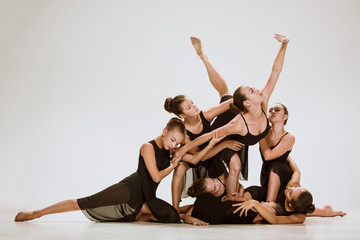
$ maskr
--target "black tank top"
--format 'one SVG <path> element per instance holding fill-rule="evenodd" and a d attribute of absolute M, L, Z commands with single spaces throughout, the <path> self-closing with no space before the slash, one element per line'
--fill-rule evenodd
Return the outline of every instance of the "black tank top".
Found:
<path fill-rule="evenodd" d="M 291 150 L 286 151 L 284 154 L 274 159 L 266 161 L 261 151 L 261 148 L 260 151 L 261 157 L 263 161 L 263 163 L 266 163 L 275 161 L 285 163 L 287 162 L 287 159 L 291 151 Z M 279 140 L 274 146 L 268 147 L 272 150 L 276 147 L 277 147 L 279 143 L 280 143 L 284 136 L 285 137 L 288 133 L 287 131 Z"/>
<path fill-rule="evenodd" d="M 247 134 L 243 136 L 238 134 L 231 135 L 231 138 L 238 141 L 243 143 L 246 145 L 253 145 L 257 143 L 263 138 L 267 135 L 270 129 L 270 126 L 268 118 L 266 116 L 265 112 L 262 110 L 265 116 L 267 121 L 267 125 L 265 130 L 261 133 L 258 135 L 252 135 L 249 131 L 249 129 L 246 121 L 244 117 L 240 112 L 240 114 L 244 121 L 248 132 Z"/>
<path fill-rule="evenodd" d="M 257 214 L 251 210 L 249 210 L 247 216 L 243 215 L 239 217 L 239 213 L 232 213 L 237 208 L 232 206 L 235 202 L 229 201 L 223 202 L 218 198 L 208 193 L 206 193 L 197 197 L 194 203 L 192 212 L 191 216 L 206 222 L 210 224 L 248 224 L 252 223 Z"/>
<path fill-rule="evenodd" d="M 192 141 L 198 137 L 204 134 L 212 131 L 212 129 L 210 123 L 204 116 L 202 111 L 201 110 L 200 114 L 202 125 L 203 126 L 202 130 L 199 134 L 195 134 L 190 131 L 187 128 L 187 134 L 190 138 L 191 142 Z M 198 148 L 202 150 L 203 149 L 208 145 L 208 142 L 207 142 L 198 146 Z"/>
<path fill-rule="evenodd" d="M 159 183 L 153 181 L 151 176 L 149 172 L 146 167 L 143 156 L 142 156 L 140 152 L 139 157 L 139 159 L 137 172 L 141 179 L 141 182 L 145 198 L 150 197 L 154 197 L 155 195 L 156 190 L 159 184 Z M 159 171 L 163 170 L 168 167 L 170 166 L 170 151 L 165 149 L 166 148 L 160 149 L 159 147 L 156 143 L 155 140 L 152 140 L 148 143 L 152 144 L 153 148 L 154 148 L 155 154 L 156 165 Z"/>

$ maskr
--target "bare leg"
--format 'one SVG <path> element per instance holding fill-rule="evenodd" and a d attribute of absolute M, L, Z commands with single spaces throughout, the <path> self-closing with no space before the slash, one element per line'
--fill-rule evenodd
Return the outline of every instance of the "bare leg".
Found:
<path fill-rule="evenodd" d="M 171 187 L 172 193 L 172 204 L 174 208 L 178 211 L 179 211 L 180 200 L 181 198 L 181 194 L 183 190 L 184 186 L 184 177 L 186 172 L 188 168 L 187 164 L 183 163 L 180 163 L 175 169 L 173 174 L 172 183 L 172 189 Z"/>
<path fill-rule="evenodd" d="M 67 200 L 59 202 L 55 204 L 40 210 L 31 211 L 23 212 L 19 212 L 15 218 L 14 221 L 23 221 L 32 220 L 49 214 L 60 213 L 64 212 L 80 210 L 80 208 L 78 204 L 76 199 L 70 199 L 72 200 Z"/>
<path fill-rule="evenodd" d="M 228 87 L 226 82 L 211 63 L 205 53 L 203 52 L 202 47 L 201 41 L 200 39 L 195 37 L 191 37 L 191 41 L 194 48 L 197 54 L 203 62 L 204 63 L 207 70 L 210 81 L 213 86 L 217 91 L 219 93 L 220 99 L 225 95 L 228 95 L 229 93 Z"/>
<path fill-rule="evenodd" d="M 241 162 L 238 154 L 234 154 L 231 158 L 229 164 L 229 173 L 226 179 L 226 191 L 227 195 L 229 195 L 238 194 L 237 189 L 239 189 L 239 183 L 238 179 L 240 174 L 241 168 Z"/>
<path fill-rule="evenodd" d="M 280 190 L 281 181 L 280 183 L 280 178 L 277 174 L 272 171 L 271 170 L 268 183 L 267 196 L 266 201 L 271 202 L 275 202 L 278 194 L 279 188 Z"/>

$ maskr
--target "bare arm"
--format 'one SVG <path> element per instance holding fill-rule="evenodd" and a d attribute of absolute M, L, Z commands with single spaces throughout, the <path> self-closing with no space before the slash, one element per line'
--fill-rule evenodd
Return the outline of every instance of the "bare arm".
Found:
<path fill-rule="evenodd" d="M 217 116 L 221 114 L 230 109 L 230 103 L 234 102 L 232 101 L 234 100 L 230 99 L 220 104 L 205 111 L 203 111 L 204 117 L 210 122 Z"/>
<path fill-rule="evenodd" d="M 144 159 L 145 164 L 147 169 L 150 174 L 153 181 L 158 183 L 169 174 L 170 174 L 173 169 L 177 166 L 180 159 L 174 159 L 172 160 L 172 164 L 170 166 L 163 170 L 159 171 L 156 164 L 155 153 L 153 146 L 149 143 L 144 143 L 141 148 L 140 152 Z"/>
<path fill-rule="evenodd" d="M 190 142 L 185 145 L 181 147 L 178 153 L 181 157 L 185 155 L 185 153 L 194 148 L 206 142 L 210 141 L 210 140 L 214 135 L 216 132 L 218 135 L 218 137 L 224 137 L 231 134 L 238 134 L 239 132 L 239 128 L 238 124 L 239 120 L 239 116 L 237 116 L 227 124 L 223 126 L 208 133 L 204 134 Z"/>
<path fill-rule="evenodd" d="M 291 180 L 288 182 L 287 187 L 300 187 L 300 183 L 301 173 L 297 165 L 293 159 L 289 156 L 288 156 L 287 160 L 293 172 Z"/>
<path fill-rule="evenodd" d="M 282 35 L 275 34 L 274 38 L 278 41 L 282 43 L 279 51 L 277 55 L 273 64 L 272 71 L 268 80 L 265 86 L 261 91 L 264 97 L 262 108 L 266 110 L 267 108 L 269 99 L 274 89 L 279 77 L 282 70 L 283 65 L 287 46 L 289 40 L 286 36 Z"/>
<path fill-rule="evenodd" d="M 265 161 L 269 161 L 281 156 L 282 155 L 288 151 L 291 150 L 295 142 L 295 138 L 293 135 L 289 134 L 287 134 L 274 149 L 270 149 L 265 138 L 261 140 L 260 141 L 260 145 L 261 153 L 263 154 Z"/>
<path fill-rule="evenodd" d="M 197 226 L 205 226 L 209 225 L 209 224 L 203 221 L 193 217 L 191 215 L 193 209 L 193 205 L 187 212 L 188 213 L 180 213 L 180 218 L 184 223 L 191 224 Z"/>
<path fill-rule="evenodd" d="M 334 211 L 330 205 L 326 205 L 322 208 L 315 208 L 315 211 L 312 213 L 306 214 L 306 216 L 313 217 L 317 216 L 318 217 L 332 217 L 339 216 L 343 217 L 343 216 L 347 215 L 347 213 L 337 210 L 339 211 Z"/>
<path fill-rule="evenodd" d="M 182 158 L 183 161 L 193 164 L 197 164 L 210 150 L 211 149 L 223 138 L 218 138 L 216 133 L 215 135 L 214 133 L 213 137 L 207 146 L 203 149 L 195 154 L 185 154 Z"/>
<path fill-rule="evenodd" d="M 293 214 L 289 216 L 277 216 L 259 203 L 258 201 L 254 200 L 248 200 L 248 201 L 241 203 L 234 204 L 233 206 L 240 206 L 233 212 L 237 212 L 240 211 L 240 215 L 244 214 L 247 215 L 247 211 L 250 209 L 255 209 L 265 220 L 271 224 L 291 224 L 302 223 L 304 222 L 306 218 L 304 214 Z"/>

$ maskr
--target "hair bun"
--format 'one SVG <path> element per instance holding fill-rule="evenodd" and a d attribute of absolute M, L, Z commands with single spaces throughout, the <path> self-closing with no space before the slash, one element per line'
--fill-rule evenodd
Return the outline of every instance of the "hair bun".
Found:
<path fill-rule="evenodd" d="M 306 209 L 306 213 L 313 213 L 315 210 L 315 206 L 316 205 L 312 204 Z"/>
<path fill-rule="evenodd" d="M 166 99 L 164 105 L 165 110 L 170 113 L 173 113 L 171 106 L 171 101 L 172 103 L 173 98 L 169 97 L 167 98 Z"/>

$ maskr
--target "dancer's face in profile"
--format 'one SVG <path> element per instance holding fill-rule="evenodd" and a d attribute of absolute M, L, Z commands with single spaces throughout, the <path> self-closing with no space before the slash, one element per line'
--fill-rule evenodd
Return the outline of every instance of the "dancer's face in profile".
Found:
<path fill-rule="evenodd" d="M 205 192 L 208 193 L 209 193 L 217 197 L 221 196 L 223 194 L 224 190 L 222 190 L 223 185 L 222 185 L 218 179 L 214 178 L 205 178 L 206 188 Z"/>
<path fill-rule="evenodd" d="M 174 150 L 183 142 L 184 138 L 185 137 L 181 131 L 176 128 L 173 129 L 169 131 L 165 128 L 163 131 L 163 145 L 166 150 Z"/>
<path fill-rule="evenodd" d="M 278 122 L 285 122 L 285 121 L 288 117 L 288 115 L 286 114 L 282 105 L 277 103 L 270 106 L 272 107 L 269 108 L 269 112 L 268 116 L 269 120 L 271 123 Z"/>
<path fill-rule="evenodd" d="M 287 201 L 290 202 L 293 200 L 296 200 L 303 191 L 306 191 L 306 189 L 299 187 L 289 187 L 285 189 L 285 196 Z"/>
<path fill-rule="evenodd" d="M 200 112 L 200 111 L 197 107 L 193 102 L 191 99 L 185 98 L 185 99 L 181 105 L 181 106 L 183 113 L 180 117 L 184 118 L 189 117 L 193 117 L 199 114 Z"/>
<path fill-rule="evenodd" d="M 244 86 L 243 88 L 242 86 L 241 93 L 244 94 L 246 96 L 246 100 L 243 102 L 249 101 L 246 103 L 251 104 L 261 104 L 264 99 L 263 95 L 262 94 L 259 89 L 257 89 L 251 86 Z M 244 103 L 245 107 L 248 104 Z"/>

